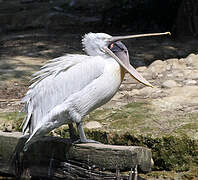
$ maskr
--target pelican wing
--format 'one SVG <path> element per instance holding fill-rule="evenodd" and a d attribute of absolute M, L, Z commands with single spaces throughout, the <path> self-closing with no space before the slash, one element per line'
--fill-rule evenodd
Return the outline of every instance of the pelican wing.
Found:
<path fill-rule="evenodd" d="M 26 95 L 22 100 L 25 104 L 25 111 L 28 113 L 24 120 L 23 127 L 23 133 L 27 132 L 29 128 L 33 130 L 46 114 L 56 106 L 60 104 L 64 101 L 71 95 L 79 91 L 103 74 L 104 68 L 104 62 L 99 60 L 100 59 L 84 55 L 67 55 L 52 60 L 44 66 L 42 67 L 40 71 L 34 74 L 34 80 L 37 80 L 30 86 Z"/>

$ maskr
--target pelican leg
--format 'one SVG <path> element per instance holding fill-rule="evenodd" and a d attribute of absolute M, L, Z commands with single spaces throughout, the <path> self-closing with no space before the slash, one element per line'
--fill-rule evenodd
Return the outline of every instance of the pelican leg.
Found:
<path fill-rule="evenodd" d="M 79 138 L 76 133 L 76 130 L 74 128 L 72 123 L 70 123 L 69 125 L 68 123 L 69 129 L 70 140 L 73 142 L 77 140 L 78 138 L 79 140 Z"/>
<path fill-rule="evenodd" d="M 87 142 L 87 139 L 85 135 L 83 127 L 81 121 L 80 123 L 76 123 L 79 134 L 81 143 L 82 142 Z"/>
<path fill-rule="evenodd" d="M 86 138 L 82 124 L 82 122 L 78 123 L 76 123 L 80 138 L 80 142 L 83 143 L 95 143 L 100 144 L 100 142 L 89 139 Z M 79 143 L 79 141 L 74 142 L 77 143 Z"/>

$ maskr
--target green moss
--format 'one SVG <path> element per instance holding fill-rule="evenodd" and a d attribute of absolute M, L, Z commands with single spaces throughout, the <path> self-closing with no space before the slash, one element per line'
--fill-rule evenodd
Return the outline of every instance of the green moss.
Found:
<path fill-rule="evenodd" d="M 151 148 L 153 152 L 153 156 L 155 164 L 155 169 L 158 170 L 168 170 L 183 171 L 187 171 L 189 170 L 191 165 L 196 164 L 198 165 L 196 161 L 196 156 L 198 156 L 198 152 L 196 152 L 196 149 L 198 149 L 198 145 L 196 141 L 192 140 L 187 137 L 178 137 L 180 138 L 173 136 L 165 136 L 161 138 L 157 138 L 154 144 L 148 144 L 151 146 L 148 146 L 147 142 L 147 138 L 145 138 L 143 142 L 150 148 Z"/>
<path fill-rule="evenodd" d="M 177 172 L 188 171 L 192 168 L 190 167 L 198 166 L 198 142 L 194 140 L 190 139 L 186 136 L 182 137 L 168 136 L 164 136 L 161 138 L 154 138 L 151 136 L 144 136 L 140 135 L 136 136 L 132 134 L 128 133 L 120 134 L 116 132 L 112 133 L 113 132 L 109 133 L 100 131 L 92 130 L 87 130 L 86 134 L 90 139 L 94 139 L 103 143 L 113 144 L 120 145 L 133 145 L 144 146 L 150 148 L 152 151 L 153 157 L 155 164 L 153 168 L 153 170 L 166 170 L 168 171 L 173 170 Z"/>
<path fill-rule="evenodd" d="M 146 179 L 164 179 L 173 180 L 177 179 L 186 180 L 192 180 L 197 178 L 198 170 L 198 168 L 196 167 L 191 167 L 191 170 L 185 172 L 181 172 L 177 173 L 174 171 L 153 171 L 146 174 L 138 174 L 142 177 Z"/>
<path fill-rule="evenodd" d="M 85 122 L 91 121 L 94 120 L 98 121 L 98 122 L 107 124 L 107 129 L 110 130 L 115 130 L 120 131 L 120 130 L 124 131 L 128 131 L 132 133 L 137 132 L 138 134 L 141 128 L 145 123 L 145 122 L 149 117 L 150 119 L 150 108 L 148 104 L 140 102 L 135 102 L 137 103 L 131 103 L 119 109 L 104 109 L 96 110 L 89 114 L 89 116 L 85 118 Z M 149 128 L 144 128 L 147 129 L 149 132 L 150 128 Z M 136 127 L 140 126 L 139 127 L 139 128 Z"/>
<path fill-rule="evenodd" d="M 21 131 L 22 128 L 21 125 L 25 115 L 24 113 L 14 112 L 3 112 L 5 113 L 0 113 L 0 129 L 2 130 L 6 130 L 4 129 L 8 127 L 7 126 L 11 125 L 12 126 L 12 130 L 15 131 Z"/>
<path fill-rule="evenodd" d="M 104 127 L 107 131 L 128 132 L 131 134 L 146 135 L 152 134 L 152 136 L 161 138 L 162 136 L 166 136 L 170 134 L 174 136 L 187 136 L 192 139 L 198 140 L 198 124 L 197 122 L 198 114 L 197 112 L 186 114 L 161 114 L 155 111 L 149 103 L 141 102 L 134 102 L 122 107 L 119 109 L 104 109 L 96 110 L 91 113 L 85 118 L 85 122 L 91 121 L 95 120 L 105 125 Z"/>
<path fill-rule="evenodd" d="M 171 179 L 171 180 L 175 178 L 176 174 L 172 171 L 153 171 L 149 173 L 148 173 L 145 175 L 140 175 L 143 177 L 147 179 L 149 178 L 160 179 Z"/>

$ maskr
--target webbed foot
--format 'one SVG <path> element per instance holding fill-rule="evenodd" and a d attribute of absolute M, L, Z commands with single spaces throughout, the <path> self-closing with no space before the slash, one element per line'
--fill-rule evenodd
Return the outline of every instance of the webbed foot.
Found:
<path fill-rule="evenodd" d="M 88 139 L 86 137 L 82 126 L 82 122 L 78 123 L 77 124 L 76 122 L 77 126 L 79 133 L 80 139 L 74 142 L 74 144 L 81 143 L 93 143 L 102 144 L 99 142 L 94 140 Z"/>

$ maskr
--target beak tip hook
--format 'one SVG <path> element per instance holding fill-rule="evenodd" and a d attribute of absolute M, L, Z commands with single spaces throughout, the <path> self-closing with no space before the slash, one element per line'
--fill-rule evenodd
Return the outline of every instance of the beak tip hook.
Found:
<path fill-rule="evenodd" d="M 152 88 L 154 88 L 154 86 L 153 85 L 149 83 L 149 85 L 146 85 Z"/>
<path fill-rule="evenodd" d="M 167 32 L 165 33 L 171 36 L 171 32 Z"/>

